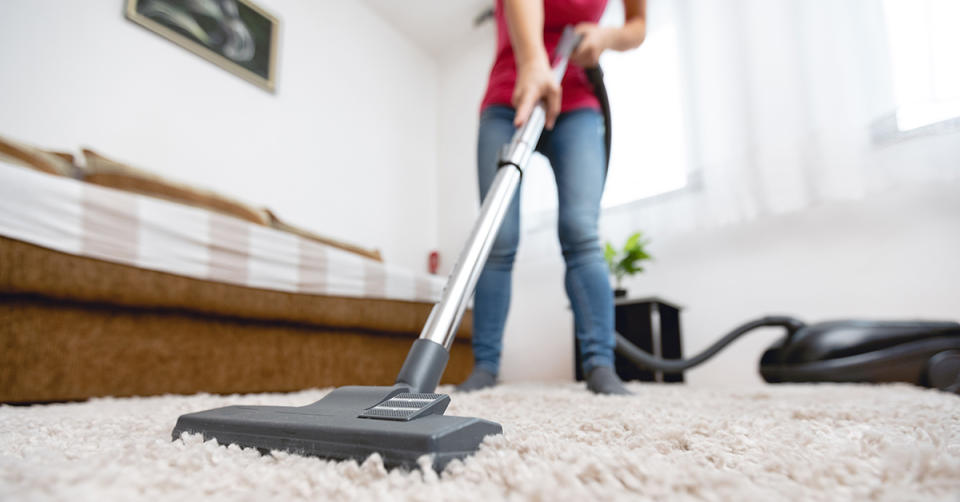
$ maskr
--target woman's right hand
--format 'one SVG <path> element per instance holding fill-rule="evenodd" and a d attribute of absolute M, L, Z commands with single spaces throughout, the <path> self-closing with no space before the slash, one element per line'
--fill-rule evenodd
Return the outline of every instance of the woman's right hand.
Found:
<path fill-rule="evenodd" d="M 518 63 L 517 70 L 517 77 L 512 98 L 512 105 L 516 111 L 514 125 L 519 128 L 527 121 L 534 107 L 539 101 L 543 100 L 545 104 L 546 118 L 546 129 L 552 129 L 561 107 L 561 87 L 554 79 L 553 72 L 546 57 L 535 59 L 526 63 Z"/>

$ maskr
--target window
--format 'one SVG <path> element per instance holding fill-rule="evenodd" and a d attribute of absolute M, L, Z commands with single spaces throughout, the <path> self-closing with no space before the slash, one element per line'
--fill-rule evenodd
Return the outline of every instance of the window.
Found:
<path fill-rule="evenodd" d="M 899 131 L 908 131 L 960 117 L 960 29 L 960 3 L 956 0 L 884 0 L 884 12 L 890 55 L 896 111 L 896 126 Z"/>
<path fill-rule="evenodd" d="M 677 2 L 648 2 L 648 33 L 644 43 L 640 49 L 623 53 L 609 52 L 603 55 L 601 60 L 613 114 L 613 129 L 610 166 L 603 202 L 605 208 L 680 189 L 686 185 L 689 154 L 683 102 L 683 83 L 681 77 L 681 58 L 676 22 Z M 611 1 L 601 24 L 608 20 L 613 24 L 621 24 L 623 17 L 623 2 Z"/>
<path fill-rule="evenodd" d="M 648 2 L 648 34 L 641 49 L 622 53 L 609 51 L 603 55 L 601 61 L 613 116 L 612 153 L 602 206 L 606 208 L 683 188 L 687 183 L 689 148 L 682 93 L 681 60 L 676 23 L 676 2 Z M 539 228 L 551 221 L 557 206 L 555 184 L 546 160 L 536 153 L 524 176 L 521 204 L 526 228 Z M 622 1 L 610 1 L 599 24 L 606 25 L 622 24 L 624 14 Z"/>

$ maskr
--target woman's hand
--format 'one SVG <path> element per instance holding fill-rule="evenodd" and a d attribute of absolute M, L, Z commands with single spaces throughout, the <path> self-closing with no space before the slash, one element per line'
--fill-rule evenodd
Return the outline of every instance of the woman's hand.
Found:
<path fill-rule="evenodd" d="M 546 129 L 552 129 L 561 107 L 561 87 L 554 79 L 553 72 L 546 57 L 534 59 L 526 63 L 518 63 L 517 72 L 517 77 L 512 98 L 512 105 L 516 111 L 514 125 L 519 128 L 527 121 L 535 105 L 541 100 L 545 101 L 546 121 Z"/>
<path fill-rule="evenodd" d="M 633 49 L 641 45 L 645 39 L 646 31 L 645 13 L 646 9 L 646 0 L 623 0 L 625 17 L 622 27 L 601 27 L 594 23 L 580 23 L 575 28 L 575 32 L 582 35 L 583 39 L 571 56 L 571 61 L 582 68 L 590 68 L 598 66 L 601 53 L 608 49 L 622 51 Z"/>
<path fill-rule="evenodd" d="M 583 37 L 580 43 L 571 55 L 571 61 L 582 68 L 591 68 L 596 67 L 599 63 L 599 59 L 602 52 L 610 47 L 610 29 L 601 27 L 594 23 L 581 23 L 576 26 L 574 31 Z"/>

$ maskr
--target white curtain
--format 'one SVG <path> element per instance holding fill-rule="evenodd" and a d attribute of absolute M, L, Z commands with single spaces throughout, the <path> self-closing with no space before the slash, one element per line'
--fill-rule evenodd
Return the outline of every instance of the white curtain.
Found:
<path fill-rule="evenodd" d="M 882 5 L 879 0 L 678 0 L 677 25 L 683 68 L 688 138 L 691 143 L 690 173 L 687 189 L 605 211 L 604 232 L 612 237 L 639 227 L 650 234 L 661 235 L 713 227 L 806 208 L 830 200 L 859 198 L 872 189 L 891 184 L 875 166 L 877 153 L 870 136 L 870 123 L 894 108 L 885 38 Z M 637 168 L 656 169 L 656 164 Z"/>

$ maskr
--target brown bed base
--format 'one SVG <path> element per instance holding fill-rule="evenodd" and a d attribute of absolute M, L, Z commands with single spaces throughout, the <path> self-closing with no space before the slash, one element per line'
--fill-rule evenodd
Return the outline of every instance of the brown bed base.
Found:
<path fill-rule="evenodd" d="M 317 387 L 391 384 L 432 305 L 426 303 L 306 295 L 263 290 L 199 280 L 71 255 L 0 237 L 0 402 L 31 402 L 81 399 L 98 396 L 155 395 L 169 393 L 240 393 L 286 391 Z M 463 380 L 472 368 L 469 312 L 454 343 L 443 384 Z"/>

